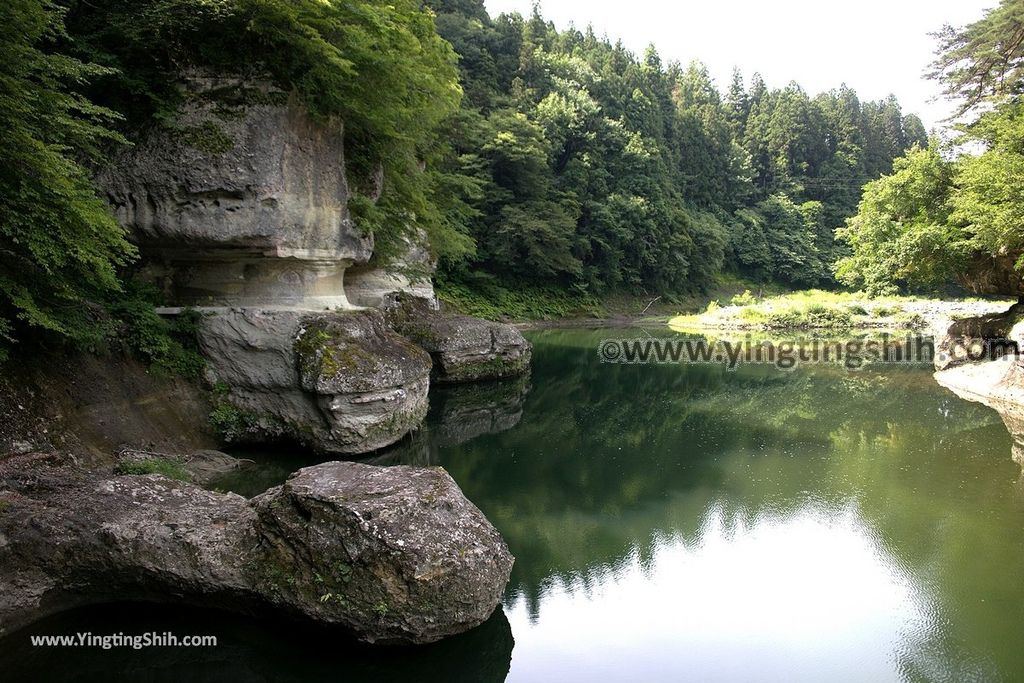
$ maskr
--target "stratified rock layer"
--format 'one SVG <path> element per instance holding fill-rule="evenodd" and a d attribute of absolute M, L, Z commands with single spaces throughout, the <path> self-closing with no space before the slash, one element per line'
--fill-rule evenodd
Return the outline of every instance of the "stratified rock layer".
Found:
<path fill-rule="evenodd" d="M 285 436 L 326 453 L 361 454 L 392 445 L 421 423 L 426 413 L 431 363 L 428 355 L 386 326 L 380 311 L 337 312 L 315 316 L 303 311 L 246 309 L 213 313 L 204 319 L 198 339 L 208 362 L 209 381 L 224 389 L 220 398 L 228 407 L 226 412 L 237 411 L 231 438 L 242 441 L 263 441 Z"/>
<path fill-rule="evenodd" d="M 121 155 L 99 179 L 121 224 L 131 231 L 140 245 L 148 276 L 162 285 L 169 303 L 176 305 L 229 306 L 287 305 L 322 309 L 348 306 L 343 287 L 345 268 L 370 260 L 374 239 L 355 228 L 347 207 L 350 194 L 346 174 L 342 125 L 338 122 L 314 123 L 301 106 L 265 82 L 190 74 L 182 81 L 185 98 L 173 124 L 152 130 L 147 137 Z"/>
<path fill-rule="evenodd" d="M 401 295 L 414 299 L 423 300 L 428 308 L 436 310 L 438 306 L 432 280 L 437 264 L 429 249 L 426 234 L 418 234 L 416 240 L 407 241 L 403 252 L 386 268 L 374 265 L 367 265 L 350 268 L 345 275 L 345 292 L 350 302 L 358 307 L 381 308 L 395 295 Z"/>
<path fill-rule="evenodd" d="M 532 346 L 519 331 L 510 325 L 436 311 L 422 301 L 403 294 L 392 299 L 386 307 L 388 319 L 396 331 L 430 353 L 434 362 L 433 381 L 440 383 L 457 383 L 506 378 L 524 374 L 529 370 L 532 354 Z"/>
<path fill-rule="evenodd" d="M 80 604 L 115 599 L 184 600 L 246 612 L 271 608 L 344 626 L 364 642 L 429 643 L 474 627 L 486 621 L 500 601 L 514 561 L 499 534 L 442 469 L 380 468 L 350 463 L 331 463 L 300 471 L 284 485 L 250 501 L 239 496 L 219 494 L 154 475 L 110 478 L 53 462 L 22 457 L 6 460 L 0 467 L 0 635 L 50 613 Z"/>

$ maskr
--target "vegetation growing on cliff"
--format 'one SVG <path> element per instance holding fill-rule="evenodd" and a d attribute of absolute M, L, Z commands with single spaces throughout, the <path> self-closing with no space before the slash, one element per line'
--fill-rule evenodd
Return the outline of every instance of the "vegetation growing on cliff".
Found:
<path fill-rule="evenodd" d="M 425 229 L 441 264 L 447 292 L 516 291 L 564 292 L 571 309 L 616 292 L 653 293 L 670 299 L 707 289 L 721 272 L 792 286 L 829 286 L 839 279 L 878 292 L 935 285 L 970 271 L 979 256 L 1019 256 L 1024 249 L 1019 226 L 1024 214 L 1017 189 L 1024 180 L 1020 104 L 1021 8 L 1008 0 L 974 26 L 944 32 L 936 72 L 966 108 L 989 107 L 963 134 L 987 147 L 984 155 L 952 163 L 927 141 L 919 118 L 904 114 L 894 98 L 864 103 L 847 87 L 812 96 L 794 83 L 773 90 L 755 74 L 747 84 L 739 72 L 722 92 L 701 64 L 664 63 L 653 45 L 640 57 L 588 30 L 558 30 L 539 13 L 491 17 L 477 0 L 360 0 L 11 0 L 0 11 L 0 138 L 11 161 L 0 172 L 0 347 L 32 330 L 98 349 L 127 322 L 154 353 L 188 363 L 180 351 L 149 339 L 158 330 L 120 285 L 135 252 L 90 184 L 90 174 L 110 150 L 150 126 L 169 122 L 181 99 L 178 80 L 183 70 L 224 71 L 270 77 L 318 118 L 343 119 L 350 157 L 354 217 L 377 236 L 377 259 L 387 261 L 416 229 Z M 205 135 L 202 141 L 221 149 L 232 142 Z M 842 231 L 843 245 L 833 232 L 858 210 Z"/>
<path fill-rule="evenodd" d="M 974 281 L 1004 271 L 999 277 L 1002 283 L 1020 282 L 1024 267 L 1024 120 L 1024 5 L 1015 0 L 1005 0 L 980 20 L 962 29 L 947 28 L 940 34 L 941 44 L 933 75 L 944 83 L 946 93 L 960 101 L 959 113 L 973 115 L 973 122 L 959 126 L 961 134 L 955 143 L 980 146 L 982 153 L 950 158 L 934 141 L 928 149 L 914 149 L 895 163 L 895 172 L 868 185 L 858 213 L 839 234 L 852 248 L 852 254 L 838 262 L 836 272 L 842 282 L 878 293 L 905 290 L 934 290 L 955 279 L 983 290 L 989 285 Z"/>
<path fill-rule="evenodd" d="M 0 143 L 5 161 L 0 167 L 0 359 L 4 358 L 9 345 L 26 325 L 73 340 L 88 349 L 99 346 L 110 329 L 96 303 L 117 295 L 121 288 L 116 271 L 133 259 L 135 251 L 103 201 L 95 193 L 88 168 L 106 144 L 122 140 L 111 128 L 118 114 L 89 102 L 80 93 L 85 81 L 105 75 L 106 70 L 51 51 L 54 44 L 65 38 L 61 12 L 50 3 L 37 0 L 8 0 L 0 5 Z"/>
<path fill-rule="evenodd" d="M 70 340 L 87 349 L 100 349 L 122 326 L 118 314 L 147 327 L 127 336 L 152 341 L 142 353 L 162 355 L 151 317 L 139 312 L 145 301 L 125 295 L 120 279 L 136 254 L 91 183 L 91 173 L 113 149 L 149 126 L 170 123 L 181 96 L 177 87 L 182 70 L 196 69 L 272 76 L 285 91 L 296 93 L 314 117 L 344 120 L 358 217 L 377 234 L 383 256 L 415 228 L 425 229 L 438 249 L 453 258 L 472 249 L 459 224 L 458 179 L 450 179 L 433 162 L 446 152 L 437 125 L 456 110 L 461 96 L 452 48 L 436 34 L 433 15 L 414 0 L 340 2 L 315 0 L 112 0 L 96 3 L 79 0 L 12 0 L 0 9 L 0 140 L 9 161 L 0 172 L 0 354 L 16 338 L 47 336 Z M 381 166 L 387 180 L 380 189 L 373 180 Z M 375 204 L 365 198 L 383 190 Z"/>

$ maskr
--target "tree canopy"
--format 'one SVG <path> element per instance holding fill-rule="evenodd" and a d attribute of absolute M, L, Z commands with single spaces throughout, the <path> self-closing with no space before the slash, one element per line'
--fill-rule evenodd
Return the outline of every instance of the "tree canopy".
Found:
<path fill-rule="evenodd" d="M 62 54 L 49 53 L 46 49 L 65 38 L 61 11 L 54 5 L 36 0 L 11 0 L 0 5 L 0 146 L 4 151 L 4 164 L 0 165 L 0 340 L 13 341 L 17 326 L 30 326 L 75 340 L 88 348 L 99 344 L 105 334 L 95 302 L 120 291 L 117 269 L 133 259 L 134 251 L 106 205 L 94 192 L 88 165 L 100 156 L 105 144 L 122 140 L 112 129 L 118 118 L 113 111 L 97 106 L 81 95 L 82 86 L 90 79 L 107 74 L 106 70 Z M 0 344 L 1 358 L 7 344 Z"/>
<path fill-rule="evenodd" d="M 473 181 L 480 195 L 464 198 L 477 212 L 466 224 L 477 248 L 469 258 L 444 263 L 446 277 L 473 283 L 481 278 L 554 285 L 595 294 L 616 290 L 669 294 L 704 290 L 723 269 L 798 286 L 832 283 L 831 265 L 840 252 L 832 231 L 856 211 L 862 185 L 891 170 L 893 159 L 927 138 L 919 118 L 904 114 L 895 98 L 864 103 L 847 87 L 812 97 L 795 83 L 772 90 L 755 74 L 748 89 L 738 70 L 723 94 L 702 64 L 664 63 L 654 45 L 638 56 L 588 30 L 558 30 L 536 10 L 527 18 L 516 14 L 490 18 L 479 0 L 433 0 L 438 29 L 460 56 L 460 77 L 467 94 L 449 135 L 455 151 L 444 170 Z"/>
<path fill-rule="evenodd" d="M 526 283 L 589 294 L 656 291 L 667 296 L 706 289 L 723 269 L 796 286 L 832 283 L 831 263 L 844 252 L 832 231 L 857 209 L 862 184 L 891 171 L 894 159 L 926 140 L 920 119 L 903 113 L 895 98 L 864 103 L 847 87 L 812 96 L 795 83 L 770 89 L 756 73 L 747 87 L 739 71 L 722 92 L 702 64 L 665 63 L 653 45 L 638 56 L 589 30 L 558 30 L 539 13 L 490 17 L 479 0 L 229 0 L 10 0 L 0 12 L 0 138 L 10 161 L 0 172 L 0 340 L 43 332 L 95 349 L 127 315 L 152 331 L 160 325 L 122 286 L 135 251 L 92 186 L 91 175 L 113 150 L 156 126 L 171 125 L 182 99 L 181 76 L 191 70 L 269 77 L 319 118 L 344 120 L 354 218 L 377 236 L 378 258 L 385 263 L 414 231 L 424 230 L 442 264 L 441 277 L 460 282 Z M 1004 241 L 1014 209 L 981 215 L 966 199 L 950 207 L 953 215 L 977 222 L 986 240 Z M 994 118 L 986 131 L 1008 151 L 1013 139 Z M 991 171 L 979 167 L 963 177 L 982 183 Z M 374 202 L 377 172 L 384 167 L 383 195 Z M 1010 181 L 1014 165 L 999 170 Z"/>
<path fill-rule="evenodd" d="M 981 153 L 965 153 L 954 159 L 956 150 L 946 150 L 945 159 L 935 140 L 929 149 L 915 149 L 896 163 L 894 174 L 869 185 L 858 212 L 838 234 L 850 246 L 852 254 L 836 264 L 838 278 L 849 285 L 866 285 L 874 291 L 938 289 L 954 280 L 985 292 L 988 278 L 979 275 L 1008 268 L 1017 272 L 998 280 L 1020 282 L 1024 267 L 1024 118 L 1021 66 L 1024 58 L 1024 7 L 1017 0 L 1005 0 L 969 27 L 944 29 L 934 76 L 943 82 L 946 93 L 960 102 L 960 115 L 973 114 L 972 122 L 959 126 L 962 135 L 955 142 L 974 144 Z M 1003 293 L 1021 293 L 1019 286 Z"/>

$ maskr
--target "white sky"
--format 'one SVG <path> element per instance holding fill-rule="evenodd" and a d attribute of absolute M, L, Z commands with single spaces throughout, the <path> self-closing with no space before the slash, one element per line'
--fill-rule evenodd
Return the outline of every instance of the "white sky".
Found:
<path fill-rule="evenodd" d="M 845 83 L 856 90 L 863 100 L 876 100 L 895 93 L 906 113 L 917 112 L 930 130 L 949 114 L 950 104 L 944 101 L 930 102 L 939 92 L 938 84 L 922 77 L 933 56 L 935 41 L 928 34 L 948 23 L 958 27 L 982 17 L 984 9 L 999 4 L 996 0 L 744 0 L 542 0 L 542 14 L 561 30 L 572 23 L 582 30 L 590 23 L 598 35 L 607 35 L 613 42 L 618 39 L 639 56 L 650 42 L 655 44 L 664 62 L 674 59 L 686 64 L 696 58 L 706 63 L 721 90 L 727 89 L 734 65 L 740 67 L 747 81 L 758 70 L 770 88 L 781 87 L 794 80 L 813 95 Z M 533 0 L 484 0 L 492 16 L 513 10 L 529 16 Z"/>

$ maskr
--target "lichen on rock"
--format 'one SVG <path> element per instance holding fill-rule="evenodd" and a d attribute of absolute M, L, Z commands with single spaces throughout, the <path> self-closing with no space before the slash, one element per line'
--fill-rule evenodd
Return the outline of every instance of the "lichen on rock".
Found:
<path fill-rule="evenodd" d="M 362 454 L 392 445 L 418 426 L 426 416 L 431 364 L 430 356 L 386 326 L 379 311 L 342 311 L 314 315 L 308 311 L 241 309 L 212 314 L 205 318 L 198 337 L 208 364 L 208 380 L 223 389 L 219 399 L 232 409 L 219 411 L 239 418 L 235 430 L 244 441 L 258 441 L 288 438 L 325 453 Z"/>
<path fill-rule="evenodd" d="M 514 561 L 497 531 L 463 495 L 449 475 L 439 468 L 381 468 L 351 463 L 329 463 L 297 472 L 286 484 L 250 501 L 236 495 L 215 493 L 158 475 L 110 477 L 50 458 L 12 458 L 0 463 L 0 635 L 46 615 L 77 605 L 104 600 L 175 599 L 251 612 L 273 607 L 285 613 L 342 625 L 364 642 L 429 643 L 470 629 L 486 621 L 500 602 Z"/>
<path fill-rule="evenodd" d="M 437 311 L 421 299 L 400 295 L 391 298 L 385 308 L 389 321 L 394 329 L 414 343 L 429 352 L 434 362 L 433 380 L 438 383 L 457 383 L 506 378 L 522 375 L 529 370 L 532 356 L 532 345 L 511 325 Z"/>

